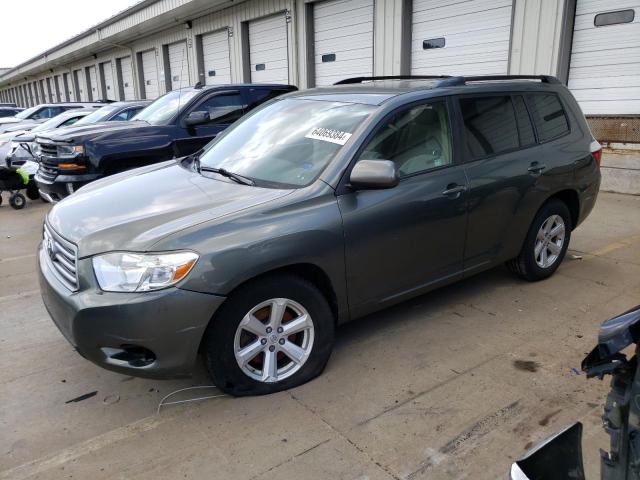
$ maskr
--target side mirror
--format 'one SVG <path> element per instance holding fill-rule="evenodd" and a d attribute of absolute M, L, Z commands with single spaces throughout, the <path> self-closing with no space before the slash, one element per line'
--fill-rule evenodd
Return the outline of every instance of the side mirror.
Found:
<path fill-rule="evenodd" d="M 187 116 L 184 121 L 185 125 L 189 126 L 193 126 L 198 125 L 209 122 L 210 120 L 209 111 L 194 111 L 190 113 Z"/>
<path fill-rule="evenodd" d="M 357 189 L 385 189 L 395 187 L 399 181 L 394 162 L 387 160 L 360 160 L 355 164 L 350 176 L 350 182 L 353 187 Z"/>

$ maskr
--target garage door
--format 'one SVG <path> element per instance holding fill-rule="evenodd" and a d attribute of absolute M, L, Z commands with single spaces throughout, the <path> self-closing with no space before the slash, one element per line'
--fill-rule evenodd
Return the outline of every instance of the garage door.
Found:
<path fill-rule="evenodd" d="M 87 86 L 83 68 L 74 71 L 74 77 L 76 95 L 78 101 L 88 101 L 88 97 Z"/>
<path fill-rule="evenodd" d="M 286 20 L 283 13 L 273 16 L 249 22 L 249 41 L 250 81 L 256 83 L 289 83 L 288 60 L 288 37 Z"/>
<path fill-rule="evenodd" d="M 124 100 L 134 100 L 135 96 L 134 83 L 132 69 L 131 57 L 127 56 L 119 59 L 118 62 L 120 70 L 120 79 Z"/>
<path fill-rule="evenodd" d="M 64 73 L 63 76 L 63 84 L 65 91 L 65 100 L 68 101 L 76 101 L 76 99 L 74 91 L 72 85 L 72 81 L 68 73 Z"/>
<path fill-rule="evenodd" d="M 332 84 L 339 80 L 349 77 L 360 76 L 371 76 L 373 72 L 373 25 L 374 11 L 373 0 L 331 0 L 313 3 L 315 75 L 315 84 L 319 86 Z"/>
<path fill-rule="evenodd" d="M 229 45 L 229 40 L 227 28 L 220 31 L 202 35 L 202 49 L 204 73 L 205 84 L 207 85 L 231 83 Z"/>
<path fill-rule="evenodd" d="M 53 77 L 50 77 L 46 79 L 47 87 L 50 93 L 50 97 L 52 102 L 55 103 L 59 102 L 59 100 L 57 96 L 54 84 L 54 80 Z"/>
<path fill-rule="evenodd" d="M 89 101 L 95 101 L 101 99 L 102 95 L 100 93 L 98 89 L 96 69 L 95 66 L 88 67 L 90 91 Z"/>
<path fill-rule="evenodd" d="M 58 100 L 58 101 L 62 102 L 65 101 L 64 98 L 64 90 L 62 87 L 61 82 L 61 78 L 59 75 L 54 77 L 54 89 L 56 93 Z"/>
<path fill-rule="evenodd" d="M 581 106 L 585 114 L 640 114 L 640 1 L 620 0 L 577 0 L 568 85 Z"/>
<path fill-rule="evenodd" d="M 155 50 L 151 50 L 142 53 L 141 58 L 142 63 L 143 83 L 144 90 L 143 93 L 145 99 L 154 99 L 159 96 L 158 79 L 158 75 Z"/>
<path fill-rule="evenodd" d="M 102 78 L 106 95 L 107 100 L 116 100 L 116 95 L 114 81 L 112 66 L 112 62 L 105 62 L 101 64 L 101 67 L 103 78 Z"/>
<path fill-rule="evenodd" d="M 442 74 L 457 75 L 508 74 L 508 66 L 511 20 L 512 0 L 473 0 L 464 2 L 435 0 L 414 0 L 412 18 L 411 65 L 412 75 L 437 75 Z"/>
<path fill-rule="evenodd" d="M 178 42 L 168 46 L 169 71 L 170 77 L 170 89 L 173 90 L 189 86 L 190 84 L 188 59 L 186 42 Z"/>

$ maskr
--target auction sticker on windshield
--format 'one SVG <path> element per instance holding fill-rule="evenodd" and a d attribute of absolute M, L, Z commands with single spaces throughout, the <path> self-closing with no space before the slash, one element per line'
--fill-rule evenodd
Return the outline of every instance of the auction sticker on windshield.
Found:
<path fill-rule="evenodd" d="M 307 138 L 325 141 L 341 145 L 344 145 L 348 141 L 352 134 L 350 133 L 332 129 L 320 127 L 315 127 L 304 137 Z"/>

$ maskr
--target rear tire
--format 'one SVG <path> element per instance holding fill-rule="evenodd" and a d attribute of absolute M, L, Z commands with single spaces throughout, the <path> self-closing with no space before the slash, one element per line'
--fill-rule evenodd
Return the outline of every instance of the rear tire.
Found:
<path fill-rule="evenodd" d="M 557 269 L 564 259 L 570 241 L 572 226 L 570 212 L 565 203 L 557 199 L 552 199 L 542 206 L 536 215 L 527 234 L 523 247 L 518 257 L 507 262 L 507 266 L 511 271 L 527 281 L 538 281 L 550 277 Z"/>
<path fill-rule="evenodd" d="M 242 286 L 229 296 L 211 321 L 204 335 L 203 350 L 206 366 L 215 385 L 226 393 L 236 396 L 268 394 L 292 388 L 307 382 L 322 373 L 331 354 L 334 340 L 334 317 L 326 299 L 319 289 L 309 281 L 293 275 L 285 274 L 269 276 L 252 281 Z"/>

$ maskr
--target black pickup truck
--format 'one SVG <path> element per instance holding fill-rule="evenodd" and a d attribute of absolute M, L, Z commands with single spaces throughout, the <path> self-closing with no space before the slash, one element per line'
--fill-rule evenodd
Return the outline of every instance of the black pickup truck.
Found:
<path fill-rule="evenodd" d="M 260 84 L 237 84 L 231 85 L 189 87 L 169 92 L 152 103 L 130 121 L 104 123 L 60 129 L 54 132 L 48 132 L 36 138 L 36 154 L 40 159 L 40 167 L 35 177 L 41 196 L 51 202 L 59 201 L 85 184 L 103 177 L 134 168 L 188 155 L 200 149 L 233 122 L 257 106 L 279 95 L 296 90 L 295 86 Z"/>

